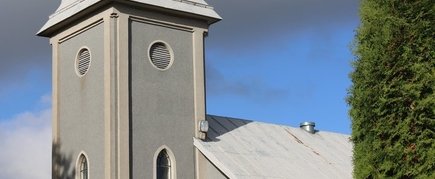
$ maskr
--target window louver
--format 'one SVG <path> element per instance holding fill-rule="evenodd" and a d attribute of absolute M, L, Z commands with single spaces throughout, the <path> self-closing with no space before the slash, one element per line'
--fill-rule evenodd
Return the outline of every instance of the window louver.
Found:
<path fill-rule="evenodd" d="M 85 75 L 89 69 L 90 65 L 90 61 L 91 61 L 90 57 L 90 53 L 89 50 L 85 49 L 82 49 L 79 54 L 76 65 L 78 74 L 81 76 Z"/>
<path fill-rule="evenodd" d="M 159 69 L 167 69 L 171 61 L 171 55 L 167 47 L 164 43 L 159 42 L 154 44 L 153 44 L 150 49 L 150 55 L 151 61 L 153 64 L 153 65 Z"/>

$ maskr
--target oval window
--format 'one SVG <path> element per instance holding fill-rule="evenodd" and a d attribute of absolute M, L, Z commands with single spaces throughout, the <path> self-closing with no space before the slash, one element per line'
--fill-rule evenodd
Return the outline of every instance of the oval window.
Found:
<path fill-rule="evenodd" d="M 158 41 L 160 42 L 156 42 L 151 45 L 149 51 L 149 58 L 154 67 L 155 67 L 160 70 L 164 70 L 168 69 L 171 65 L 173 60 L 172 54 L 172 50 L 170 48 L 166 43 L 162 42 Z"/>
<path fill-rule="evenodd" d="M 91 56 L 90 51 L 86 48 L 82 48 L 81 50 L 80 48 L 78 55 L 77 55 L 75 64 L 76 70 L 77 75 L 81 77 L 85 75 L 88 71 L 90 67 L 91 61 Z"/>

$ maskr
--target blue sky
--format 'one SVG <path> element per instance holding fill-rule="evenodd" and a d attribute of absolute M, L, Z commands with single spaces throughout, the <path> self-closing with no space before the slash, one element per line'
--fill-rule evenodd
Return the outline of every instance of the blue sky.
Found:
<path fill-rule="evenodd" d="M 319 130 L 350 134 L 350 120 L 348 116 L 348 107 L 345 101 L 347 90 L 351 84 L 349 77 L 353 57 L 349 49 L 358 23 L 358 0 L 269 0 L 265 1 L 255 0 L 210 0 L 208 1 L 223 18 L 221 22 L 212 25 L 206 43 L 207 113 L 212 114 L 282 124 L 297 127 L 302 121 L 315 121 Z M 50 115 L 51 77 L 51 51 L 48 39 L 34 36 L 61 1 L 37 1 L 31 0 L 9 1 L 2 0 L 0 6 L 0 96 L 0 178 L 47 178 L 50 174 L 49 164 L 37 165 L 43 169 L 35 168 L 31 161 L 24 161 L 19 155 L 28 154 L 33 161 L 51 161 L 49 152 L 51 137 Z"/>
<path fill-rule="evenodd" d="M 350 134 L 350 120 L 348 116 L 348 107 L 345 101 L 347 90 L 351 84 L 348 76 L 352 69 L 351 64 L 353 57 L 350 48 L 354 34 L 359 22 L 358 17 L 358 2 L 346 0 L 333 0 L 326 3 L 320 0 L 270 1 L 238 1 L 222 0 L 210 2 L 221 15 L 224 20 L 212 26 L 207 42 L 207 101 L 208 113 L 227 116 L 288 125 L 296 127 L 303 121 L 315 121 L 318 129 Z"/>
<path fill-rule="evenodd" d="M 297 126 L 301 121 L 315 121 L 319 129 L 350 134 L 350 125 L 347 113 L 348 108 L 345 103 L 346 91 L 350 84 L 347 74 L 351 71 L 350 64 L 351 54 L 348 47 L 349 41 L 353 36 L 352 28 L 326 32 L 330 39 L 318 40 L 321 35 L 310 32 L 302 32 L 296 37 L 286 41 L 276 43 L 270 42 L 258 42 L 260 44 L 255 50 L 238 53 L 225 53 L 220 49 L 208 48 L 208 94 L 208 112 L 214 114 L 220 114 L 275 123 Z"/>

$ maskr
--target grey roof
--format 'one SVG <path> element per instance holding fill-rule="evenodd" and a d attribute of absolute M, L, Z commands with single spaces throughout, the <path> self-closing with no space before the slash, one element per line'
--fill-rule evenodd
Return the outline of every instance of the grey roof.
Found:
<path fill-rule="evenodd" d="M 268 178 L 276 179 L 299 178 L 352 178 L 352 146 L 348 135 L 321 131 L 311 134 L 299 128 L 264 123 L 209 115 L 207 117 L 210 127 L 205 141 L 194 139 L 194 145 L 218 168 L 231 179 L 261 179 Z"/>
<path fill-rule="evenodd" d="M 123 0 L 126 2 L 135 2 L 147 5 L 155 6 L 177 11 L 194 14 L 215 20 L 209 23 L 211 23 L 221 19 L 221 17 L 214 11 L 213 7 L 209 6 L 204 0 Z M 39 30 L 38 35 L 43 35 L 44 31 L 69 18 L 90 7 L 99 3 L 108 2 L 110 1 L 106 0 L 62 0 L 62 1 L 59 7 L 53 14 L 49 16 L 49 19 L 43 27 Z"/>

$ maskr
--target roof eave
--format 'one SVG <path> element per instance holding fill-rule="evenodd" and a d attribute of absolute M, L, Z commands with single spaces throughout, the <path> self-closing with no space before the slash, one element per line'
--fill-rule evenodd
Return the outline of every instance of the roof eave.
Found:
<path fill-rule="evenodd" d="M 204 7 L 198 7 L 182 3 L 174 5 L 173 3 L 154 3 L 157 1 L 149 0 L 139 0 L 121 1 L 111 0 L 107 1 L 95 0 L 89 0 L 87 1 L 83 1 L 83 3 L 87 3 L 79 6 L 74 6 L 70 8 L 66 9 L 59 13 L 52 16 L 37 33 L 36 35 L 44 37 L 50 37 L 60 29 L 63 25 L 80 18 L 90 13 L 94 10 L 104 5 L 108 4 L 112 2 L 122 2 L 127 3 L 131 2 L 135 3 L 139 3 L 145 6 L 157 7 L 165 9 L 182 14 L 194 16 L 199 19 L 203 19 L 210 25 L 219 21 L 222 19 L 212 8 Z"/>

